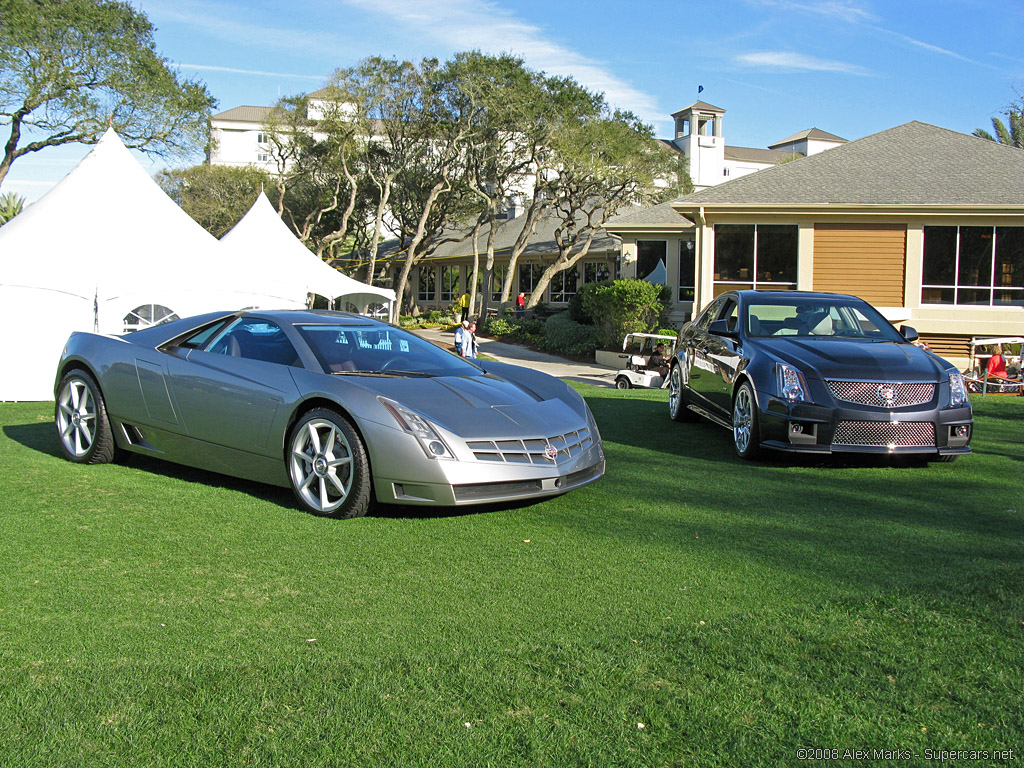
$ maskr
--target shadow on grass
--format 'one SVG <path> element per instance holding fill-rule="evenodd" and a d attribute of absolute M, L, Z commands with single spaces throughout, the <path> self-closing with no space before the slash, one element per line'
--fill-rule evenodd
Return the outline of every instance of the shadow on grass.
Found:
<path fill-rule="evenodd" d="M 243 493 L 257 499 L 303 512 L 290 489 L 247 480 L 126 451 L 119 451 L 117 463 L 154 475 Z M 388 519 L 439 519 L 528 508 L 550 499 L 540 499 L 531 502 L 479 505 L 464 507 L 431 507 L 408 505 L 373 505 L 367 516 Z M 3 432 L 11 440 L 29 449 L 55 458 L 64 459 L 53 424 L 45 422 L 4 426 Z"/>

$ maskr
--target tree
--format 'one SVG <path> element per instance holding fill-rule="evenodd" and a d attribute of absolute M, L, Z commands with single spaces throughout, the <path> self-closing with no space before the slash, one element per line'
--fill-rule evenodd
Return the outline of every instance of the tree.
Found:
<path fill-rule="evenodd" d="M 245 214 L 253 204 L 265 185 L 269 185 L 272 181 L 267 173 L 252 166 L 242 167 L 219 166 L 203 164 L 188 168 L 162 171 L 157 175 L 156 180 L 163 190 L 192 218 L 218 239 L 228 232 Z"/>
<path fill-rule="evenodd" d="M 20 214 L 24 207 L 25 198 L 14 193 L 8 192 L 0 195 L 0 226 L 1 226 Z"/>
<path fill-rule="evenodd" d="M 973 132 L 975 136 L 1018 148 L 1024 148 L 1024 92 L 1016 90 L 1017 98 L 1005 108 L 1004 114 L 1007 119 L 1006 124 L 998 117 L 992 117 L 991 120 L 995 136 L 983 129 L 977 129 Z"/>
<path fill-rule="evenodd" d="M 659 181 L 669 178 L 679 166 L 675 156 L 665 153 L 654 138 L 652 129 L 630 113 L 621 111 L 609 112 L 605 106 L 597 116 L 588 116 L 560 127 L 552 142 L 556 177 L 551 183 L 552 209 L 557 219 L 554 236 L 558 254 L 554 262 L 545 269 L 534 288 L 528 307 L 535 306 L 555 275 L 574 268 L 589 251 L 595 237 L 608 219 L 627 203 L 654 203 L 662 193 Z"/>
<path fill-rule="evenodd" d="M 216 102 L 202 83 L 180 77 L 155 50 L 152 27 L 145 15 L 120 0 L 0 0 L 0 126 L 8 133 L 0 165 L 0 186 L 14 161 L 28 153 L 68 143 L 95 143 L 109 125 L 114 128 L 127 146 L 162 155 L 185 156 L 203 148 L 207 140 L 207 119 Z"/>

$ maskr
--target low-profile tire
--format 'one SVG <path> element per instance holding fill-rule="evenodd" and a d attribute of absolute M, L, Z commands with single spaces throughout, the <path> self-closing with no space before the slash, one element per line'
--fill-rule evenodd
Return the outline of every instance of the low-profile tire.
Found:
<path fill-rule="evenodd" d="M 71 461 L 84 464 L 102 464 L 111 462 L 115 457 L 117 450 L 103 396 L 95 379 L 86 370 L 72 369 L 60 381 L 55 409 L 55 424 L 58 438 L 63 454 Z"/>
<path fill-rule="evenodd" d="M 734 445 L 737 455 L 741 458 L 749 460 L 757 458 L 761 453 L 757 402 L 752 388 L 749 383 L 743 382 L 738 389 L 734 398 L 733 407 L 733 433 Z"/>
<path fill-rule="evenodd" d="M 681 365 L 672 365 L 669 375 L 669 398 L 668 402 L 670 419 L 677 422 L 690 422 L 696 420 L 697 415 L 687 407 L 687 401 L 682 376 Z"/>
<path fill-rule="evenodd" d="M 291 487 L 301 507 L 316 515 L 337 518 L 362 517 L 369 509 L 372 495 L 368 456 L 362 440 L 350 421 L 333 410 L 322 408 L 312 410 L 302 416 L 290 431 L 286 446 L 286 461 Z"/>
<path fill-rule="evenodd" d="M 615 381 L 615 388 L 621 390 L 630 389 L 632 385 L 629 379 L 624 376 L 618 376 Z"/>

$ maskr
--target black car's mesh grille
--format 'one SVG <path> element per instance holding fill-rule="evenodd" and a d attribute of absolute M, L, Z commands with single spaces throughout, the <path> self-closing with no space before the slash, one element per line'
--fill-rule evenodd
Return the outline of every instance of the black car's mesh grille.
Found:
<path fill-rule="evenodd" d="M 594 439 L 589 428 L 585 428 L 556 436 L 527 439 L 489 440 L 471 440 L 466 442 L 477 460 L 517 464 L 550 466 L 557 465 L 577 457 L 594 444 Z"/>
<path fill-rule="evenodd" d="M 885 383 L 862 381 L 828 380 L 827 384 L 831 393 L 836 399 L 859 404 L 893 408 L 925 404 L 933 399 L 935 387 L 933 383 Z"/>
<path fill-rule="evenodd" d="M 935 428 L 932 422 L 895 422 L 841 421 L 837 426 L 833 440 L 834 445 L 890 447 L 931 447 L 935 445 Z"/>

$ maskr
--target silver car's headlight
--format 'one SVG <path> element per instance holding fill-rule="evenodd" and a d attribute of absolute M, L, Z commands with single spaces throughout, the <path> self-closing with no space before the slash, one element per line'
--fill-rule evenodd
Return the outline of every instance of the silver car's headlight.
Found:
<path fill-rule="evenodd" d="M 950 399 L 949 403 L 950 407 L 958 407 L 966 405 L 969 401 L 968 395 L 962 374 L 957 371 L 949 371 L 948 376 L 950 395 Z"/>
<path fill-rule="evenodd" d="M 402 429 L 416 438 L 427 457 L 433 459 L 456 460 L 453 453 L 430 422 L 412 411 L 400 405 L 396 402 L 379 396 L 378 401 L 391 413 Z"/>
<path fill-rule="evenodd" d="M 779 364 L 778 368 L 779 382 L 779 391 L 782 397 L 789 402 L 805 402 L 809 400 L 807 387 L 804 378 L 799 370 L 791 366 L 784 364 Z"/>

